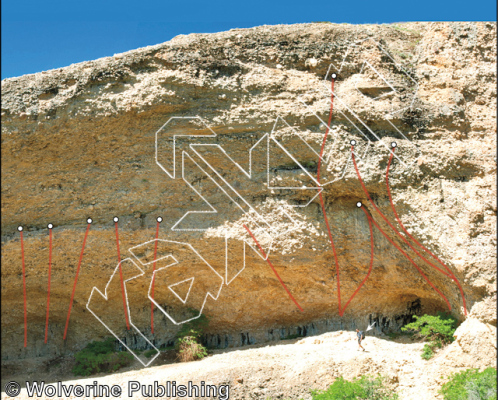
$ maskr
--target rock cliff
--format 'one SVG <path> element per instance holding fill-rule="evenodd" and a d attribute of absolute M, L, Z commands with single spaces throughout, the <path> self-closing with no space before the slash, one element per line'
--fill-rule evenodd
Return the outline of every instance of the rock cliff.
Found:
<path fill-rule="evenodd" d="M 109 289 L 107 300 L 95 295 L 90 308 L 132 349 L 171 342 L 181 322 L 201 311 L 211 320 L 204 341 L 218 348 L 357 327 L 376 321 L 375 334 L 397 330 L 415 314 L 450 310 L 460 321 L 470 314 L 496 331 L 496 23 L 412 23 L 393 25 L 306 24 L 256 27 L 213 34 L 181 35 L 165 43 L 59 69 L 2 80 L 2 360 L 56 355 L 77 350 L 88 342 L 110 334 L 86 307 L 92 288 Z M 49 251 L 48 223 L 54 224 L 48 338 L 45 343 Z M 66 341 L 63 336 L 88 218 L 92 218 L 77 281 Z M 23 226 L 26 290 L 27 346 L 23 346 L 24 328 L 22 259 L 19 225 Z M 119 274 L 125 279 L 130 318 L 137 330 L 127 331 Z M 151 330 L 150 290 L 154 274 L 154 334 Z M 119 272 L 114 215 L 118 217 L 121 268 Z M 156 217 L 163 217 L 156 243 Z"/>

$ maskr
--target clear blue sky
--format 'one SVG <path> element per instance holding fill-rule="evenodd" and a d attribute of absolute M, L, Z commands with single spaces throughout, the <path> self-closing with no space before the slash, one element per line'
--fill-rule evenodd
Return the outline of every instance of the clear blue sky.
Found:
<path fill-rule="evenodd" d="M 384 1 L 360 0 L 329 1 L 307 0 L 294 1 L 270 0 L 244 1 L 236 0 L 213 1 L 163 0 L 156 1 L 102 0 L 59 1 L 47 0 L 2 0 L 1 26 L 2 48 L 1 79 L 65 66 L 167 41 L 179 34 L 216 32 L 237 28 L 244 28 L 267 24 L 287 24 L 320 21 L 328 21 L 338 23 L 388 23 L 410 21 L 496 21 L 496 0 L 426 0 L 412 1 L 408 0 Z"/>

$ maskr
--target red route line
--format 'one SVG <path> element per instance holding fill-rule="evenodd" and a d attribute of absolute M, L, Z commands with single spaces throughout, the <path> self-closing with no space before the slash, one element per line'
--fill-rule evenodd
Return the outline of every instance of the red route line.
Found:
<path fill-rule="evenodd" d="M 118 258 L 120 277 L 122 296 L 124 312 L 126 320 L 127 330 L 131 329 L 130 328 L 129 321 L 126 304 L 125 295 L 125 291 L 122 272 L 120 253 L 119 240 L 118 226 L 118 222 L 116 220 L 115 224 L 115 228 L 117 247 Z"/>
<path fill-rule="evenodd" d="M 450 310 L 451 310 L 451 306 L 448 300 L 430 281 L 411 258 L 398 246 L 394 243 L 391 239 L 380 227 L 375 221 L 372 217 L 371 219 L 372 221 L 376 227 L 392 245 L 396 247 L 417 269 L 424 278 L 429 284 L 445 301 L 449 309 Z"/>
<path fill-rule="evenodd" d="M 337 254 L 335 248 L 329 223 L 326 213 L 322 192 L 321 190 L 319 193 L 319 198 L 322 210 L 328 233 L 330 243 L 333 251 L 334 259 L 336 267 L 336 274 L 338 297 L 338 303 L 339 315 L 342 316 L 344 311 L 341 311 L 341 304 L 340 283 L 339 266 Z M 320 171 L 322 158 L 326 141 L 330 128 L 331 121 L 332 117 L 333 105 L 334 93 L 333 95 L 334 87 L 334 83 L 335 81 L 332 77 L 331 84 L 331 103 L 329 116 L 327 128 L 324 137 L 321 148 L 318 162 L 317 173 L 317 181 L 320 186 Z"/>
<path fill-rule="evenodd" d="M 318 162 L 317 175 L 317 180 L 319 184 L 320 182 L 320 170 L 323 153 L 326 141 L 330 128 L 331 121 L 333 108 L 333 103 L 334 95 L 333 93 L 334 89 L 334 85 L 335 79 L 332 78 L 331 83 L 331 89 L 332 93 L 331 96 L 331 103 L 328 122 L 327 128 L 324 137 L 322 144 L 319 158 Z"/>
<path fill-rule="evenodd" d="M 159 225 L 159 221 L 157 221 L 156 230 L 155 244 L 154 253 L 153 274 L 152 285 L 151 290 L 151 294 L 152 300 L 154 297 L 154 285 L 155 277 L 154 272 L 156 267 L 157 249 L 158 243 Z M 151 300 L 151 333 L 154 334 L 154 313 L 153 315 L 154 309 L 154 304 Z"/>
<path fill-rule="evenodd" d="M 82 260 L 86 242 L 91 223 L 88 223 L 85 235 L 81 252 L 77 269 L 74 283 L 71 298 L 70 304 L 67 316 L 64 333 L 63 340 L 65 340 L 66 339 L 68 326 L 73 303 L 76 286 L 79 273 Z"/>
<path fill-rule="evenodd" d="M 362 205 L 361 209 L 363 210 L 367 217 L 369 224 L 371 243 L 371 253 L 370 264 L 368 272 L 366 276 L 350 298 L 347 302 L 342 310 L 342 314 L 344 314 L 344 312 L 351 301 L 359 291 L 364 284 L 368 278 L 372 270 L 374 254 L 374 245 L 373 230 L 371 220 L 371 218 L 365 208 Z"/>
<path fill-rule="evenodd" d="M 48 329 L 49 315 L 50 295 L 51 277 L 52 255 L 52 229 L 49 229 L 49 265 L 48 274 L 47 305 L 46 316 L 45 337 L 44 342 L 46 345 L 48 338 Z"/>
<path fill-rule="evenodd" d="M 362 187 L 368 199 L 373 206 L 377 212 L 385 221 L 405 243 L 421 258 L 425 261 L 432 265 L 432 264 L 419 254 L 408 242 L 393 226 L 388 220 L 380 211 L 375 204 L 371 198 L 359 173 L 357 165 L 355 159 L 353 150 L 354 146 L 351 146 L 352 156 L 353 161 L 356 172 Z M 429 284 L 433 289 L 443 297 L 450 311 L 451 311 L 451 305 L 447 299 L 432 283 L 425 275 L 414 261 L 398 246 L 392 241 L 378 225 L 372 218 L 372 221 L 376 226 L 391 243 L 401 252 L 405 255 Z M 434 267 L 447 276 L 449 276 L 445 272 L 436 267 Z"/>
<path fill-rule="evenodd" d="M 358 170 L 353 151 L 353 146 L 351 146 L 352 152 L 353 161 L 357 175 L 359 179 L 363 189 L 367 196 L 370 202 L 378 213 L 388 224 L 403 241 L 418 255 L 421 259 L 446 276 L 452 278 L 449 274 L 437 267 L 420 254 L 401 234 L 389 221 L 382 213 L 375 204 L 371 198 L 362 180 Z"/>
<path fill-rule="evenodd" d="M 274 273 L 289 296 L 299 309 L 299 310 L 303 312 L 304 311 L 295 299 L 278 274 L 269 259 L 266 255 L 263 249 L 247 226 L 243 224 L 244 227 L 250 235 L 255 242 L 262 254 L 270 266 Z"/>
<path fill-rule="evenodd" d="M 388 164 L 386 174 L 386 185 L 389 198 L 392 210 L 398 223 L 408 237 L 414 241 L 416 245 L 417 245 L 430 255 L 442 265 L 450 275 L 451 279 L 453 279 L 457 285 L 460 291 L 462 297 L 464 309 L 464 314 L 467 315 L 467 311 L 466 302 L 462 287 L 457 279 L 450 269 L 435 255 L 429 250 L 419 242 L 406 230 L 397 213 L 393 202 L 389 185 L 389 171 L 392 160 L 394 155 L 395 147 L 393 147 L 391 155 Z"/>
<path fill-rule="evenodd" d="M 25 268 L 24 248 L 23 239 L 23 233 L 21 229 L 20 234 L 21 243 L 22 263 L 23 287 L 24 310 L 24 346 L 26 349 L 27 345 L 27 314 L 26 293 L 26 289 Z"/>

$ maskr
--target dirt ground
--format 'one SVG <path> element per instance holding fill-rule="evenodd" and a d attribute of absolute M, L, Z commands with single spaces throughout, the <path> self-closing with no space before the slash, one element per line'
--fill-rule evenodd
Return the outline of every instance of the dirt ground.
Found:
<path fill-rule="evenodd" d="M 16 371 L 10 367 L 3 370 L 2 389 L 7 381 L 16 380 L 24 387 L 17 399 L 28 399 L 24 381 L 43 380 L 47 383 L 62 380 L 67 385 L 91 385 L 95 380 L 101 385 L 119 385 L 123 390 L 122 398 L 170 398 L 166 396 L 150 397 L 137 392 L 128 397 L 129 381 L 137 381 L 144 385 L 152 385 L 156 381 L 163 386 L 168 381 L 175 381 L 177 386 L 191 381 L 195 384 L 229 385 L 229 399 L 311 399 L 310 389 L 325 389 L 339 376 L 349 379 L 367 374 L 374 375 L 379 373 L 385 376 L 387 384 L 400 395 L 401 400 L 419 400 L 440 398 L 437 393 L 446 376 L 465 367 L 448 367 L 444 362 L 448 348 L 441 351 L 428 361 L 421 359 L 421 354 L 424 343 L 405 336 L 395 338 L 367 336 L 363 344 L 366 351 L 361 351 L 357 345 L 355 332 L 338 331 L 306 338 L 282 341 L 275 345 L 256 345 L 224 350 L 216 350 L 208 357 L 200 361 L 176 364 L 173 352 L 165 352 L 151 367 L 145 368 L 138 363 L 111 375 L 95 375 L 86 379 L 75 380 L 70 371 L 73 363 L 69 360 L 56 360 L 51 363 L 43 361 L 37 366 Z M 2 391 L 2 398 L 9 398 Z"/>

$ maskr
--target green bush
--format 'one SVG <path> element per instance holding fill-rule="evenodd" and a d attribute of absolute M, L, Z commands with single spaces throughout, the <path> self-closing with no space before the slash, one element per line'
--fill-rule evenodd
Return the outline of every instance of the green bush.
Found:
<path fill-rule="evenodd" d="M 156 350 L 155 349 L 152 349 L 148 350 L 144 352 L 144 356 L 147 358 L 149 358 L 155 354 L 156 354 Z"/>
<path fill-rule="evenodd" d="M 405 332 L 409 331 L 413 331 L 417 332 L 418 336 L 431 341 L 441 340 L 445 344 L 453 342 L 454 338 L 453 334 L 454 334 L 457 324 L 456 319 L 447 313 L 438 312 L 438 316 L 425 315 L 421 316 L 414 316 L 415 321 L 404 326 L 400 329 Z"/>
<path fill-rule="evenodd" d="M 186 336 L 178 339 L 178 356 L 179 360 L 183 362 L 192 361 L 204 358 L 208 355 L 207 349 L 200 343 L 198 341 L 196 337 L 192 336 Z"/>
<path fill-rule="evenodd" d="M 363 376 L 350 382 L 341 377 L 339 377 L 326 391 L 312 391 L 312 400 L 354 400 L 358 399 L 379 400 L 398 400 L 398 395 L 385 387 L 383 378 L 379 376 L 375 378 Z"/>
<path fill-rule="evenodd" d="M 434 355 L 433 348 L 430 344 L 425 344 L 423 350 L 421 357 L 426 360 L 429 360 Z"/>
<path fill-rule="evenodd" d="M 96 355 L 87 351 L 83 350 L 79 352 L 75 356 L 76 363 L 72 370 L 73 374 L 77 375 L 86 376 L 90 375 L 94 373 L 100 372 L 100 367 L 104 360 L 104 355 Z"/>
<path fill-rule="evenodd" d="M 96 355 L 102 354 L 106 354 L 111 353 L 115 351 L 115 339 L 112 337 L 108 337 L 110 338 L 107 338 L 103 341 L 95 341 L 91 342 L 86 346 L 84 350 L 86 350 Z"/>
<path fill-rule="evenodd" d="M 415 320 L 414 322 L 408 324 L 400 329 L 404 332 L 414 332 L 417 336 L 430 341 L 429 343 L 424 346 L 422 357 L 427 360 L 432 357 L 436 348 L 441 348 L 445 345 L 454 341 L 454 333 L 456 329 L 457 323 L 455 318 L 448 314 L 439 312 L 437 316 L 425 315 L 421 316 L 414 316 Z"/>
<path fill-rule="evenodd" d="M 181 338 L 187 336 L 192 336 L 200 339 L 204 331 L 209 325 L 209 321 L 207 317 L 202 313 L 199 317 L 181 325 L 181 327 L 177 334 L 177 338 Z M 191 308 L 190 313 L 195 316 L 199 313 L 192 309 Z"/>
<path fill-rule="evenodd" d="M 440 392 L 443 396 L 444 400 L 497 400 L 497 369 L 490 367 L 481 372 L 476 369 L 468 369 L 459 373 L 454 374 L 450 376 L 450 380 L 442 386 Z"/>
<path fill-rule="evenodd" d="M 126 351 L 120 352 L 115 352 L 115 339 L 111 337 L 106 339 L 103 341 L 93 341 L 75 355 L 75 365 L 72 371 L 75 375 L 88 376 L 95 373 L 102 372 L 113 372 L 124 366 L 130 365 L 134 357 Z"/>
<path fill-rule="evenodd" d="M 112 353 L 108 354 L 103 366 L 105 371 L 115 371 L 123 367 L 130 365 L 133 360 L 133 355 L 126 351 L 120 351 L 122 352 Z"/>
<path fill-rule="evenodd" d="M 183 362 L 201 359 L 208 355 L 207 348 L 200 343 L 200 338 L 209 324 L 208 318 L 203 313 L 197 318 L 192 320 L 182 325 L 181 328 L 177 334 L 177 339 L 175 343 L 175 348 L 178 353 L 178 359 Z M 191 309 L 190 311 L 193 317 L 199 314 L 196 310 Z"/>

